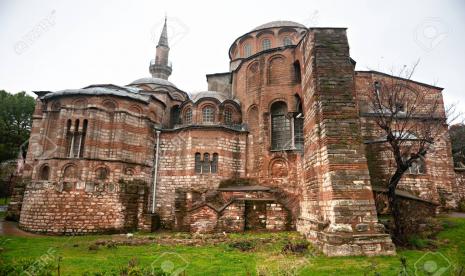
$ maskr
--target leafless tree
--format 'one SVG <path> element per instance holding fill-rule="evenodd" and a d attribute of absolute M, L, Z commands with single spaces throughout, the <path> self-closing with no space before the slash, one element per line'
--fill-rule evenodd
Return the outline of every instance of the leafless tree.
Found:
<path fill-rule="evenodd" d="M 400 244 L 405 243 L 399 205 L 396 194 L 397 187 L 405 172 L 412 168 L 419 169 L 421 162 L 432 149 L 437 141 L 447 132 L 448 116 L 455 108 L 451 107 L 445 110 L 441 93 L 429 86 L 423 85 L 412 85 L 411 78 L 418 64 L 418 62 L 410 69 L 405 67 L 392 77 L 384 78 L 374 83 L 373 91 L 369 95 L 369 109 L 376 124 L 381 130 L 383 142 L 388 144 L 388 148 L 392 153 L 394 160 L 395 168 L 388 180 L 388 195 L 390 211 L 394 222 L 393 237 L 396 243 Z"/>

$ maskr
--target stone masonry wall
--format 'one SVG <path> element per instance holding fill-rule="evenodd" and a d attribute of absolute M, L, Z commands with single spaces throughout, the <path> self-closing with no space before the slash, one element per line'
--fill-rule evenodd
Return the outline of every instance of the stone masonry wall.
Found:
<path fill-rule="evenodd" d="M 203 192 L 207 190 L 213 190 L 217 188 L 222 180 L 238 177 L 243 177 L 245 170 L 243 161 L 245 149 L 245 134 L 241 132 L 226 129 L 216 128 L 206 129 L 189 128 L 168 132 L 163 132 L 161 136 L 159 164 L 156 197 L 156 211 L 160 216 L 163 228 L 182 228 L 183 221 L 175 222 L 175 200 L 176 190 Z M 202 156 L 206 153 L 210 153 L 210 159 L 214 153 L 218 153 L 218 171 L 215 173 L 196 173 L 194 168 L 195 164 L 195 154 L 199 152 Z"/>
<path fill-rule="evenodd" d="M 312 28 L 300 47 L 303 68 L 302 87 L 305 117 L 304 126 L 305 143 L 304 162 L 305 173 L 304 199 L 302 203 L 302 217 L 298 224 L 298 230 L 304 233 L 319 246 L 325 254 L 332 256 L 394 254 L 394 248 L 389 235 L 385 234 L 378 222 L 364 150 L 361 141 L 360 123 L 355 98 L 354 66 L 351 62 L 345 29 Z"/>

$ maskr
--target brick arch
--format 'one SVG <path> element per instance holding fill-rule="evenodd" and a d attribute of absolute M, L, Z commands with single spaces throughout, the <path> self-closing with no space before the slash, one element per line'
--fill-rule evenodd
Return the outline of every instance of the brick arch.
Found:
<path fill-rule="evenodd" d="M 102 105 L 106 110 L 111 112 L 115 110 L 115 108 L 116 110 L 118 106 L 117 104 L 114 100 L 110 99 L 105 99 L 102 101 Z"/>
<path fill-rule="evenodd" d="M 264 31 L 260 31 L 256 34 L 256 38 L 262 38 L 262 37 L 267 35 L 272 36 L 274 36 L 275 35 L 273 31 L 269 30 L 262 30 Z"/>
<path fill-rule="evenodd" d="M 247 111 L 247 123 L 249 127 L 249 129 L 253 130 L 257 130 L 259 126 L 259 112 L 258 107 L 254 104 L 250 106 Z"/>
<path fill-rule="evenodd" d="M 133 104 L 135 105 L 132 105 L 129 107 L 129 111 L 137 114 L 137 116 L 140 116 L 142 113 L 142 109 L 139 105 Z"/>
<path fill-rule="evenodd" d="M 286 98 L 282 97 L 278 97 L 273 99 L 268 103 L 267 110 L 268 111 L 266 112 L 271 113 L 271 108 L 273 104 L 274 106 L 274 104 L 279 102 L 283 102 L 288 106 L 288 110 L 289 110 L 288 101 Z"/>
<path fill-rule="evenodd" d="M 43 163 L 45 164 L 40 165 L 38 170 L 36 179 L 41 180 L 50 180 L 51 176 L 51 168 L 49 164 L 47 163 Z"/>
<path fill-rule="evenodd" d="M 53 101 L 50 106 L 50 110 L 53 111 L 59 111 L 61 108 L 61 102 L 57 100 L 58 101 Z"/>
<path fill-rule="evenodd" d="M 205 100 L 196 106 L 197 116 L 196 121 L 199 123 L 203 123 L 203 112 L 204 108 L 208 107 L 212 107 L 214 110 L 214 116 L 213 121 L 214 123 L 218 122 L 219 111 L 219 107 L 217 103 L 213 101 L 209 100 Z"/>
<path fill-rule="evenodd" d="M 289 165 L 287 160 L 281 157 L 277 157 L 269 161 L 268 172 L 270 177 L 288 177 Z"/>
<path fill-rule="evenodd" d="M 104 165 L 99 165 L 94 171 L 95 175 L 94 179 L 98 181 L 108 181 L 110 178 L 111 171 L 108 166 Z"/>
<path fill-rule="evenodd" d="M 287 60 L 285 56 L 278 54 L 279 55 L 274 55 L 269 58 L 267 62 L 267 83 L 272 85 L 275 84 L 281 84 L 289 82 L 289 78 L 291 77 L 290 67 L 286 62 Z"/>
<path fill-rule="evenodd" d="M 69 180 L 77 180 L 79 177 L 78 166 L 74 163 L 66 163 L 62 168 L 62 179 Z"/>
<path fill-rule="evenodd" d="M 87 101 L 86 99 L 80 98 L 75 100 L 72 103 L 73 107 L 76 108 L 83 108 L 87 107 L 88 102 Z"/>
<path fill-rule="evenodd" d="M 249 65 L 246 70 L 246 82 L 247 90 L 253 90 L 259 87 L 260 85 L 260 73 L 259 62 L 255 60 L 251 63 Z"/>

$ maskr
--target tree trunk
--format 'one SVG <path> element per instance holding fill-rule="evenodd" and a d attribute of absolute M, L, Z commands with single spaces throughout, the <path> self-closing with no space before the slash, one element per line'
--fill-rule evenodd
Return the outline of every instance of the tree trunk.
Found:
<path fill-rule="evenodd" d="M 394 223 L 393 236 L 395 243 L 400 244 L 405 244 L 405 238 L 403 234 L 403 225 L 402 225 L 400 205 L 397 200 L 396 191 L 397 186 L 400 181 L 402 176 L 405 170 L 398 168 L 394 174 L 391 178 L 389 182 L 388 189 L 388 196 L 389 206 L 392 218 Z"/>

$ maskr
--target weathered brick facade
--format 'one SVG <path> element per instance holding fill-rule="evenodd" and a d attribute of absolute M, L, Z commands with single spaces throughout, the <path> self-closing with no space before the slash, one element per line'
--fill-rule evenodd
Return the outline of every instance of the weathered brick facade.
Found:
<path fill-rule="evenodd" d="M 142 78 L 126 86 L 98 85 L 55 92 L 39 91 L 23 180 L 28 182 L 20 215 L 20 226 L 25 230 L 50 233 L 124 231 L 135 229 L 152 230 L 155 222 L 164 228 L 195 232 L 297 229 L 329 255 L 371 255 L 394 254 L 395 250 L 389 236 L 378 222 L 372 185 L 382 184 L 389 170 L 389 158 L 380 144 L 363 143 L 380 133 L 362 110 L 373 81 L 392 77 L 376 72 L 355 72 L 355 61 L 350 58 L 346 30 L 341 28 L 309 28 L 295 22 L 279 21 L 263 25 L 236 39 L 229 50 L 230 72 L 207 75 L 209 91 L 189 95 L 167 80 L 171 72 L 166 25 L 157 48 L 156 58 L 150 65 L 151 78 Z M 428 162 L 428 174 L 406 177 L 401 186 L 427 200 L 439 201 L 441 192 L 449 197 L 455 183 L 448 135 L 445 135 Z M 440 89 L 431 87 L 432 93 L 441 93 Z"/>

